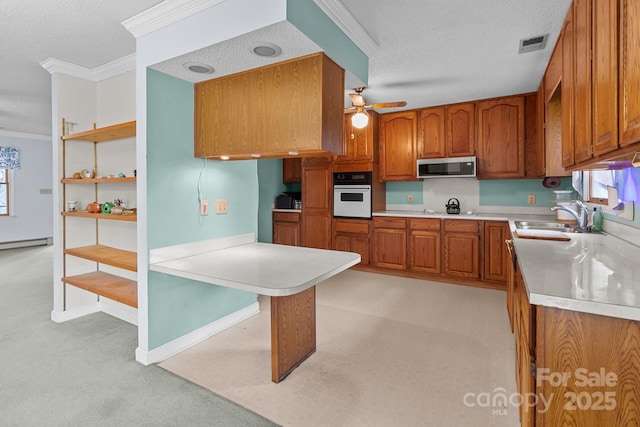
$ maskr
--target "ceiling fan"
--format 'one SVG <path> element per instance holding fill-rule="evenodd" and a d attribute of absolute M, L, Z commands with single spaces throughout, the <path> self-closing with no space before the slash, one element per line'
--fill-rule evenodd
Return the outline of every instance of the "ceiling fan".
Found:
<path fill-rule="evenodd" d="M 370 109 L 400 107 L 406 106 L 406 102 L 402 101 L 379 103 L 365 105 L 366 102 L 362 95 L 362 93 L 365 87 L 358 87 L 353 90 L 357 93 L 351 93 L 349 94 L 353 107 L 345 108 L 345 113 L 347 113 L 355 111 L 355 114 L 351 118 L 353 126 L 359 129 L 365 127 L 368 123 L 368 114 L 365 110 Z"/>

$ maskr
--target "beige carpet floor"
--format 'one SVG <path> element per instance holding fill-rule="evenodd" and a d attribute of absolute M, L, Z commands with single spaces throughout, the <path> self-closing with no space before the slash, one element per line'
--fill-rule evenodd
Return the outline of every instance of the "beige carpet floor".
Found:
<path fill-rule="evenodd" d="M 283 426 L 519 426 L 516 407 L 493 405 L 492 398 L 515 393 L 515 345 L 508 324 L 505 292 L 349 270 L 317 285 L 317 351 L 279 384 L 272 384 L 270 370 L 270 325 L 269 298 L 260 297 L 261 313 L 162 362 L 161 367 L 202 386 Z"/>

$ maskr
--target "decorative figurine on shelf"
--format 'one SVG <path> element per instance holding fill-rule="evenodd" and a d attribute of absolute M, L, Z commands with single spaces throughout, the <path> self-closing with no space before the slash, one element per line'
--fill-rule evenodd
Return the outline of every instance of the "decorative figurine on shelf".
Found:
<path fill-rule="evenodd" d="M 124 173 L 122 172 L 121 171 L 118 175 L 119 178 L 124 178 L 126 177 Z"/>
<path fill-rule="evenodd" d="M 113 200 L 113 205 L 111 209 L 111 214 L 114 214 L 119 215 L 124 214 L 125 210 L 125 209 L 122 205 L 124 204 L 123 203 L 122 199 L 117 198 Z"/>
<path fill-rule="evenodd" d="M 113 208 L 113 204 L 107 202 L 103 204 L 102 205 L 101 209 L 103 214 L 111 214 L 112 208 Z"/>
<path fill-rule="evenodd" d="M 94 177 L 95 175 L 93 171 L 92 170 L 84 169 L 80 172 L 82 178 L 86 179 L 90 179 Z"/>

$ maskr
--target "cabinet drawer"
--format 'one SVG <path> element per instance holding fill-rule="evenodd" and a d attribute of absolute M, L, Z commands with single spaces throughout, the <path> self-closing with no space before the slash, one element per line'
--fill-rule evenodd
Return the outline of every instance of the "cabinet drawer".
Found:
<path fill-rule="evenodd" d="M 299 222 L 300 220 L 300 214 L 296 212 L 274 212 L 273 215 L 273 219 L 274 221 L 283 222 Z"/>
<path fill-rule="evenodd" d="M 369 232 L 369 221 L 345 220 L 340 220 L 336 219 L 334 223 L 335 223 L 335 231 L 338 233 L 345 233 L 368 234 Z"/>
<path fill-rule="evenodd" d="M 446 219 L 445 222 L 445 231 L 477 233 L 479 232 L 479 222 L 475 220 L 450 220 Z"/>
<path fill-rule="evenodd" d="M 406 229 L 406 218 L 386 217 L 374 217 L 374 227 L 379 228 Z"/>
<path fill-rule="evenodd" d="M 441 226 L 441 220 L 434 218 L 427 219 L 409 219 L 409 226 L 410 230 L 440 230 Z"/>

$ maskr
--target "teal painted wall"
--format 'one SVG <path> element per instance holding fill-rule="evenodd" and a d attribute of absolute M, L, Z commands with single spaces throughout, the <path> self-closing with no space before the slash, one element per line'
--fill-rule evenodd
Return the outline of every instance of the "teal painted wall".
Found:
<path fill-rule="evenodd" d="M 278 195 L 287 190 L 286 186 L 282 181 L 282 159 L 266 159 L 257 161 L 257 167 L 259 186 L 258 230 L 258 241 L 268 243 L 272 243 L 272 205 Z"/>
<path fill-rule="evenodd" d="M 419 205 L 423 203 L 423 184 L 421 180 L 416 182 L 386 182 L 386 203 L 389 204 L 409 204 L 407 205 L 415 204 Z M 413 196 L 413 202 L 409 203 L 407 199 L 408 194 Z"/>
<path fill-rule="evenodd" d="M 256 161 L 216 162 L 193 158 L 193 119 L 194 97 L 192 84 L 153 70 L 147 70 L 147 228 L 149 249 L 251 232 L 258 234 L 258 178 Z M 256 294 L 226 288 L 148 271 L 149 351 L 229 314 L 256 302 Z M 199 179 L 201 196 L 209 201 L 212 210 L 209 216 L 199 217 L 198 186 Z M 228 199 L 228 215 L 214 215 L 215 199 Z"/>
<path fill-rule="evenodd" d="M 343 68 L 348 70 L 364 83 L 368 84 L 368 58 L 340 29 L 312 0 L 288 0 L 287 5 L 287 20 L 295 26 L 323 49 L 326 53 L 330 57 Z"/>
<path fill-rule="evenodd" d="M 561 178 L 561 183 L 559 187 L 554 189 L 548 189 L 542 186 L 542 179 L 499 180 L 479 180 L 480 198 L 480 206 L 507 206 L 530 207 L 550 207 L 555 205 L 555 197 L 554 190 L 572 190 L 571 182 L 571 178 Z M 536 203 L 532 205 L 527 204 L 527 196 L 534 193 L 536 197 Z"/>

